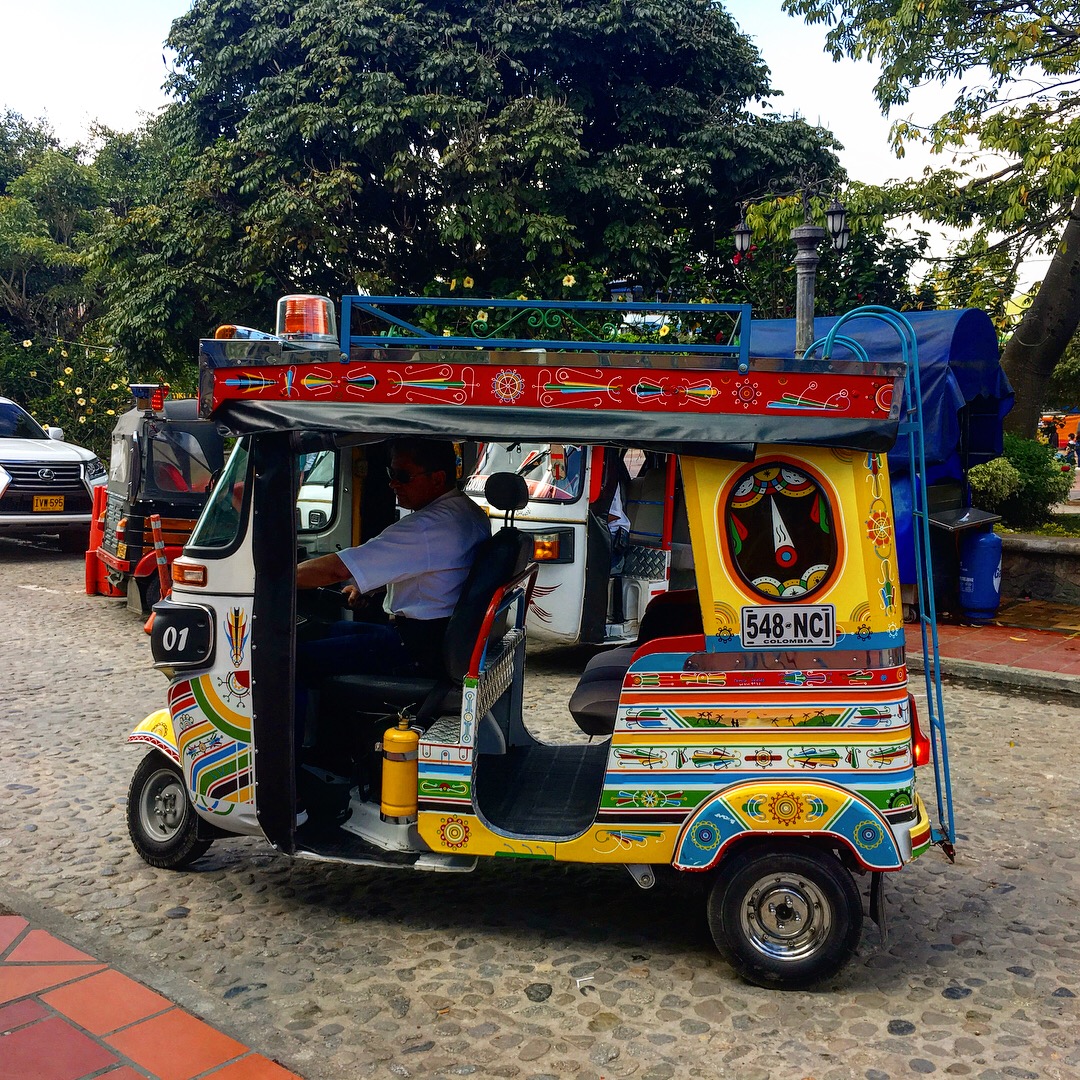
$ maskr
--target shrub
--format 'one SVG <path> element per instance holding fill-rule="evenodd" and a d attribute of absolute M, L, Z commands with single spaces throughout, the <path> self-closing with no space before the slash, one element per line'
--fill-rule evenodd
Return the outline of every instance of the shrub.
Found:
<path fill-rule="evenodd" d="M 1020 472 L 1005 457 L 1000 457 L 972 468 L 968 471 L 968 479 L 972 495 L 972 503 L 987 512 L 997 513 L 1004 502 L 1020 490 L 1022 479 Z"/>
<path fill-rule="evenodd" d="M 1006 434 L 1004 438 L 1004 457 L 1020 475 L 1020 487 L 999 503 L 997 510 L 1002 516 L 1004 525 L 1014 528 L 1028 528 L 1041 526 L 1050 520 L 1054 506 L 1066 500 L 1072 487 L 1074 470 L 1057 462 L 1052 449 L 1036 441 Z"/>

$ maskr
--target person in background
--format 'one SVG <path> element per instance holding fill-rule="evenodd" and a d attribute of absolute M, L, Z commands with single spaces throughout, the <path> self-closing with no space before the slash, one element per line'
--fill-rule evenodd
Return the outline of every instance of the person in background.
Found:
<path fill-rule="evenodd" d="M 1075 467 L 1077 464 L 1077 446 L 1075 432 L 1069 434 L 1065 449 L 1065 462 L 1070 465 Z"/>

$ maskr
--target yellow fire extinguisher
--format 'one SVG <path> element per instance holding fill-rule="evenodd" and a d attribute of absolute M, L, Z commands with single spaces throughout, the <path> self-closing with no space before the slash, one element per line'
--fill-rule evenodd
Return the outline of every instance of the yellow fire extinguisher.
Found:
<path fill-rule="evenodd" d="M 410 726 L 411 718 L 405 715 L 399 715 L 397 724 L 385 731 L 382 743 L 383 752 L 382 769 L 381 819 L 393 823 L 414 823 L 417 819 L 418 757 L 419 733 Z"/>

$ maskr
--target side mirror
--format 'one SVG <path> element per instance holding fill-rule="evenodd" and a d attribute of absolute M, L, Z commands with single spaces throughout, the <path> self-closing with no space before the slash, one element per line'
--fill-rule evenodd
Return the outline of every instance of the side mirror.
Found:
<path fill-rule="evenodd" d="M 53 426 L 46 426 L 45 430 L 50 439 L 61 441 L 64 439 L 64 431 L 62 428 Z"/>

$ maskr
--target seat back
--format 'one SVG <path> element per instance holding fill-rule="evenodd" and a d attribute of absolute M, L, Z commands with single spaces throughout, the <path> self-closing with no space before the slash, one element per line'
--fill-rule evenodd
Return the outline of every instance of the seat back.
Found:
<path fill-rule="evenodd" d="M 694 589 L 682 590 L 672 590 L 654 597 L 648 605 L 640 623 L 636 645 L 639 646 L 657 638 L 703 634 L 703 624 L 698 591 Z"/>
<path fill-rule="evenodd" d="M 508 524 L 497 531 L 477 549 L 472 566 L 450 619 L 444 641 L 444 670 L 451 679 L 458 682 L 468 673 L 470 662 L 489 607 L 497 592 L 525 572 L 532 559 L 533 537 L 513 526 L 513 513 L 528 504 L 528 491 L 524 477 L 513 473 L 497 473 L 489 477 L 485 485 L 485 498 L 493 506 L 507 514 Z M 488 636 L 497 641 L 505 630 L 505 613 L 492 626 Z"/>
<path fill-rule="evenodd" d="M 474 562 L 450 619 L 444 641 L 444 669 L 453 680 L 460 681 L 468 672 L 471 658 L 489 606 L 496 593 L 524 571 L 532 560 L 533 538 L 514 527 L 506 527 L 499 530 L 478 548 Z M 490 633 L 493 638 L 501 637 L 503 627 L 497 622 Z"/>

